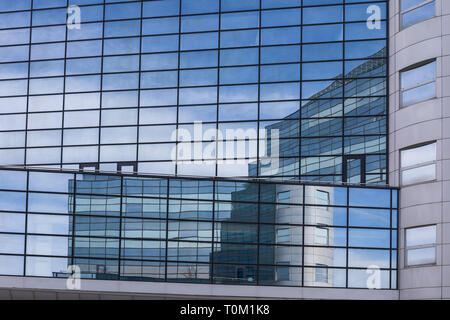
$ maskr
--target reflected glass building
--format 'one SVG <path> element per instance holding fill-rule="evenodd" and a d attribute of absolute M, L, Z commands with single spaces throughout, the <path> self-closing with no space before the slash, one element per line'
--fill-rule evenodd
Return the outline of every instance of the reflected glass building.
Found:
<path fill-rule="evenodd" d="M 397 289 L 398 188 L 388 186 L 388 79 L 387 0 L 34 0 L 0 1 L 0 275 L 64 279 L 70 276 L 68 266 L 79 266 L 82 279 L 196 283 L 204 285 L 244 285 L 298 287 L 368 288 L 368 268 L 378 268 L 380 289 Z"/>
<path fill-rule="evenodd" d="M 386 140 L 386 118 L 387 102 L 386 1 L 303 0 L 168 0 L 146 1 L 62 0 L 20 0 L 1 3 L 0 78 L 0 156 L 2 164 L 59 167 L 67 169 L 95 166 L 102 171 L 131 171 L 144 173 L 230 177 L 275 176 L 287 179 L 337 182 L 341 181 L 387 183 Z M 279 169 L 275 170 L 266 168 L 264 159 L 273 155 L 273 150 L 266 150 L 273 129 L 280 129 Z M 244 152 L 229 152 L 225 146 L 236 139 L 246 144 Z M 377 24 L 370 25 L 368 9 L 376 5 L 380 14 Z M 186 157 L 180 158 L 186 147 L 193 151 Z M 211 140 L 224 141 L 210 149 Z M 190 133 L 189 137 L 177 134 L 176 130 Z M 200 129 L 195 128 L 195 122 L 203 123 Z M 209 130 L 218 130 L 217 134 L 211 135 Z"/>
<path fill-rule="evenodd" d="M 296 183 L 252 182 L 242 180 L 169 178 L 42 171 L 30 171 L 1 169 L 0 174 L 1 245 L 0 270 L 2 274 L 60 278 L 67 278 L 70 274 L 68 267 L 74 265 L 79 266 L 81 279 L 180 282 L 211 284 L 225 284 L 351 288 L 367 288 L 367 267 L 375 265 L 380 268 L 381 289 L 397 289 L 397 190 L 383 187 L 365 188 L 323 185 L 304 185 Z"/>

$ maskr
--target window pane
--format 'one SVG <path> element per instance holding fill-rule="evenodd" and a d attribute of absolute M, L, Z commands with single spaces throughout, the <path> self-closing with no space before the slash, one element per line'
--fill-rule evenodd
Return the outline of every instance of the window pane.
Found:
<path fill-rule="evenodd" d="M 404 89 L 424 82 L 432 80 L 436 78 L 436 61 L 427 64 L 413 69 L 401 72 L 401 84 L 402 89 Z"/>
<path fill-rule="evenodd" d="M 407 247 L 423 245 L 434 244 L 436 243 L 436 226 L 434 225 L 432 226 L 423 227 L 415 228 L 411 228 L 406 230 L 406 245 Z"/>
<path fill-rule="evenodd" d="M 429 165 L 403 171 L 402 174 L 402 184 L 404 185 L 433 180 L 436 178 L 436 164 L 431 164 L 433 165 Z"/>
<path fill-rule="evenodd" d="M 434 1 L 425 5 L 410 11 L 403 14 L 402 15 L 401 20 L 402 18 L 402 27 L 405 28 L 409 26 L 424 20 L 434 17 L 435 13 L 435 3 Z"/>
<path fill-rule="evenodd" d="M 407 252 L 407 263 L 409 266 L 416 265 L 435 263 L 436 261 L 436 248 L 434 247 L 429 247 L 431 248 L 409 249 Z"/>
<path fill-rule="evenodd" d="M 407 106 L 413 104 L 433 98 L 436 96 L 436 87 L 434 82 L 421 86 L 402 92 L 402 106 Z"/>
<path fill-rule="evenodd" d="M 401 152 L 401 164 L 402 168 L 436 160 L 436 143 L 430 144 L 414 148 L 403 150 Z"/>

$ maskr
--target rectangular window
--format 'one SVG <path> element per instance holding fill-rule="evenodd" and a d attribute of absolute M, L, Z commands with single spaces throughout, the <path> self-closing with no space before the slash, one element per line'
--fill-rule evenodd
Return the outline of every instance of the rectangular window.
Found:
<path fill-rule="evenodd" d="M 281 229 L 277 229 L 276 234 L 276 243 L 289 243 L 290 241 L 290 229 L 288 228 L 285 228 Z"/>
<path fill-rule="evenodd" d="M 329 232 L 328 228 L 322 227 L 316 227 L 315 230 L 315 244 L 318 245 L 327 246 L 329 241 L 328 242 L 329 236 Z"/>
<path fill-rule="evenodd" d="M 436 61 L 421 63 L 420 65 L 408 68 L 400 72 L 401 98 L 401 106 L 405 107 L 410 105 L 436 97 L 436 87 L 435 83 L 436 77 Z"/>
<path fill-rule="evenodd" d="M 401 181 L 402 185 L 408 185 L 422 182 L 431 181 L 436 179 L 436 142 L 435 142 L 424 145 L 406 149 L 400 151 L 401 169 Z"/>
<path fill-rule="evenodd" d="M 289 262 L 278 262 L 279 265 L 283 265 L 281 266 L 277 266 L 276 269 L 276 280 L 279 281 L 290 281 Z"/>
<path fill-rule="evenodd" d="M 323 205 L 327 205 L 327 207 L 330 203 L 329 193 L 325 191 L 320 190 L 316 190 L 316 204 Z"/>
<path fill-rule="evenodd" d="M 315 281 L 318 282 L 328 282 L 328 269 L 326 265 L 322 264 L 316 264 L 315 273 Z"/>
<path fill-rule="evenodd" d="M 406 234 L 406 265 L 411 266 L 428 264 L 432 264 L 436 262 L 436 225 L 431 225 L 433 226 L 417 227 L 406 229 L 405 236 Z"/>
<path fill-rule="evenodd" d="M 281 192 L 278 192 L 277 195 L 277 204 L 278 202 L 277 208 L 279 209 L 283 208 L 287 208 L 289 207 L 290 199 L 290 191 L 285 191 Z"/>
<path fill-rule="evenodd" d="M 400 0 L 401 4 L 401 28 L 405 28 L 412 25 L 417 23 L 431 18 L 435 16 L 435 0 Z"/>

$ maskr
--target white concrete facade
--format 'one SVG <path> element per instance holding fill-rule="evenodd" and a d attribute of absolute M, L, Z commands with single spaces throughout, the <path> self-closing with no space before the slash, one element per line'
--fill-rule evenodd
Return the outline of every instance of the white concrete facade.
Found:
<path fill-rule="evenodd" d="M 67 290 L 66 285 L 66 279 L 0 276 L 0 299 L 54 300 L 59 299 L 63 300 L 74 299 L 92 300 L 109 299 L 223 299 L 241 300 L 246 299 L 345 299 L 374 300 L 380 299 L 398 300 L 398 291 L 394 290 L 341 289 L 323 288 L 280 287 L 262 286 L 253 286 L 206 284 L 169 283 L 101 280 L 81 280 L 81 290 Z"/>
<path fill-rule="evenodd" d="M 450 154 L 450 0 L 435 0 L 435 17 L 415 24 L 403 29 L 400 28 L 400 0 L 391 0 L 389 8 L 390 36 L 389 100 L 390 104 L 389 139 L 389 180 L 391 186 L 400 186 L 399 253 L 399 283 L 400 299 L 450 299 Z M 437 70 L 436 75 L 436 98 L 431 99 L 405 107 L 400 107 L 400 71 L 411 66 L 432 59 L 436 59 Z M 412 146 L 435 141 L 437 146 L 436 179 L 428 182 L 405 186 L 401 186 L 400 175 L 400 150 Z M 412 226 L 437 225 L 436 264 L 411 267 L 405 266 L 405 229 Z"/>

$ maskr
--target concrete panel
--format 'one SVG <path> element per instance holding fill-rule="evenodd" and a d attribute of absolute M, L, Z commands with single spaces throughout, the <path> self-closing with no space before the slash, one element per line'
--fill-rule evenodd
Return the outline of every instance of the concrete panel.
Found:
<path fill-rule="evenodd" d="M 441 297 L 441 290 L 440 286 L 435 288 L 421 288 L 415 289 L 401 290 L 400 293 L 400 300 L 413 300 L 434 299 L 440 299 Z"/>
<path fill-rule="evenodd" d="M 396 34 L 395 38 L 397 51 L 399 51 L 418 43 L 436 37 L 436 35 L 440 35 L 441 29 L 441 17 L 435 17 L 425 21 L 420 22 L 409 27 L 403 30 Z M 424 50 L 424 48 L 421 49 Z"/>
<path fill-rule="evenodd" d="M 130 299 L 137 295 L 141 297 L 147 296 L 151 297 L 174 298 L 219 298 L 228 299 L 232 298 L 247 299 L 265 299 L 269 298 L 276 299 L 386 299 L 390 300 L 398 299 L 398 291 L 394 290 L 340 289 L 322 288 L 272 287 L 226 285 L 192 284 L 168 283 L 148 283 L 129 281 L 95 280 L 82 280 L 82 290 L 74 292 L 65 289 L 65 279 L 34 278 L 32 282 L 27 280 L 31 278 L 0 276 L 0 289 L 5 289 L 4 284 L 6 283 L 15 290 L 17 297 L 26 297 L 30 300 L 34 298 L 33 292 L 47 292 L 70 293 L 78 293 L 81 299 L 95 298 L 108 299 Z M 58 288 L 53 290 L 47 288 Z"/>
<path fill-rule="evenodd" d="M 396 134 L 396 148 L 401 149 L 417 144 L 439 139 L 441 136 L 441 129 L 442 125 L 440 120 L 433 120 L 420 123 L 413 126 L 406 127 L 397 131 Z"/>
<path fill-rule="evenodd" d="M 397 112 L 395 119 L 395 129 L 399 130 L 406 127 L 435 119 L 442 118 L 441 107 L 441 103 L 439 99 L 432 99 L 426 101 L 402 108 Z"/>
<path fill-rule="evenodd" d="M 396 57 L 396 64 L 397 70 L 401 70 L 412 65 L 426 60 L 435 58 L 441 56 L 441 38 L 432 38 L 428 39 L 424 38 L 422 41 L 412 44 L 406 48 L 401 49 L 397 52 Z"/>
<path fill-rule="evenodd" d="M 437 287 L 441 286 L 441 266 L 424 266 L 422 267 L 413 267 L 401 270 L 399 271 L 400 277 L 401 289 L 418 288 Z"/>
<path fill-rule="evenodd" d="M 412 206 L 435 203 L 442 201 L 441 188 L 441 183 L 437 182 L 432 182 L 428 183 L 424 183 L 416 185 L 410 186 L 401 187 L 400 205 L 402 209 Z"/>
<path fill-rule="evenodd" d="M 442 211 L 442 207 L 441 203 L 430 203 L 426 204 L 418 205 L 402 209 L 401 212 L 401 227 L 406 228 L 423 225 L 430 224 L 435 224 L 441 222 Z"/>

